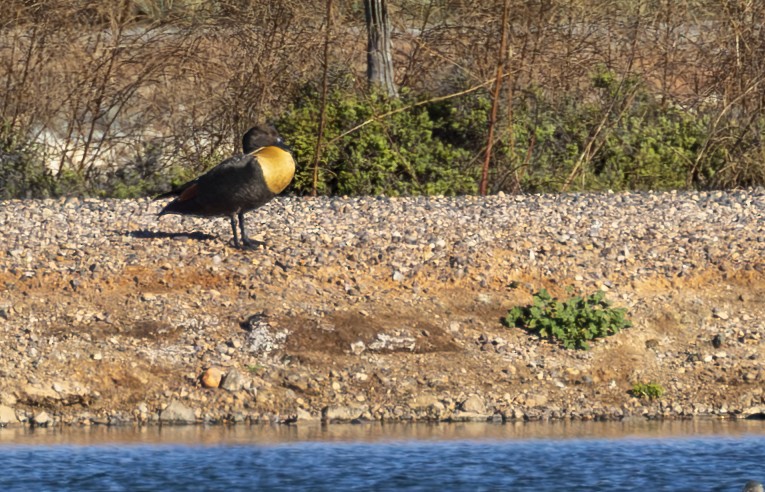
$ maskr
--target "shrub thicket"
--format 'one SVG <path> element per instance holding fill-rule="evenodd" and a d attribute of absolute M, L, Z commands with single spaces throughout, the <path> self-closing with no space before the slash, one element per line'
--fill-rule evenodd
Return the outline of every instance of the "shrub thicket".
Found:
<path fill-rule="evenodd" d="M 325 36 L 325 4 L 293 0 L 181 1 L 129 0 L 124 2 L 8 0 L 0 11 L 0 61 L 3 89 L 0 94 L 0 193 L 1 197 L 76 194 L 125 197 L 153 194 L 195 174 L 238 151 L 241 135 L 251 125 L 270 116 L 296 151 L 301 168 L 294 189 L 301 194 L 314 189 L 312 161 L 318 124 L 319 92 Z M 510 0 L 512 16 L 506 64 L 490 168 L 490 190 L 512 192 L 726 188 L 765 185 L 765 96 L 762 24 L 764 2 L 625 2 L 621 0 L 584 0 L 580 2 L 533 2 Z M 396 76 L 403 97 L 391 100 L 367 94 L 365 79 L 366 52 L 363 9 L 360 2 L 334 3 L 326 64 L 333 71 L 328 104 L 326 142 L 316 187 L 320 193 L 375 194 L 473 194 L 487 147 L 487 125 L 499 52 L 501 5 L 444 0 L 429 2 L 389 0 Z M 344 136 L 350 129 L 372 118 L 372 122 Z"/>
<path fill-rule="evenodd" d="M 555 192 L 565 190 L 659 190 L 688 188 L 694 162 L 698 165 L 694 185 L 708 187 L 726 163 L 717 150 L 702 153 L 710 116 L 676 107 L 664 108 L 637 78 L 626 88 L 617 88 L 614 73 L 597 70 L 593 73 L 591 90 L 602 96 L 593 100 L 571 99 L 561 108 L 542 94 L 515 100 L 512 125 L 505 116 L 500 120 L 501 131 L 494 151 L 491 170 L 494 191 Z M 375 95 L 370 97 L 348 89 L 332 91 L 328 99 L 326 138 L 319 169 L 318 192 L 324 194 L 459 194 L 476 192 L 479 165 L 485 146 L 490 101 L 488 92 L 482 91 L 447 100 L 418 104 L 411 92 L 405 92 L 400 99 L 388 99 Z M 298 101 L 276 121 L 303 165 L 296 182 L 296 190 L 301 193 L 311 191 L 320 102 L 317 90 L 306 89 Z M 615 99 L 624 99 L 618 116 L 606 114 Z M 609 129 L 594 139 L 591 130 L 603 122 Z M 598 148 L 590 156 L 581 157 L 590 142 Z M 344 136 L 344 132 L 368 121 L 361 129 Z"/>
<path fill-rule="evenodd" d="M 324 147 L 319 164 L 318 192 L 324 194 L 408 195 L 417 194 L 443 194 L 447 195 L 475 193 L 477 185 L 477 167 L 471 164 L 472 149 L 449 135 L 453 127 L 460 124 L 459 117 L 453 113 L 445 117 L 431 113 L 427 105 L 405 109 L 412 102 L 406 94 L 397 100 L 375 95 L 371 97 L 345 92 L 333 91 L 329 97 L 325 135 L 329 144 Z M 301 166 L 295 182 L 295 190 L 300 193 L 312 192 L 313 167 L 320 100 L 315 91 L 308 91 L 277 122 L 280 131 L 284 133 Z M 368 121 L 370 122 L 353 133 L 343 136 L 344 131 Z"/>

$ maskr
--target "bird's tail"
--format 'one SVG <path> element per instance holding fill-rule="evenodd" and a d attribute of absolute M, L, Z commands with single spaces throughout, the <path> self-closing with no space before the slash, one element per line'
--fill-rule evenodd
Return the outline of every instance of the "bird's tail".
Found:
<path fill-rule="evenodd" d="M 179 194 L 178 190 L 172 190 L 167 192 L 157 195 L 153 197 L 153 200 L 157 200 L 174 196 L 176 196 Z"/>

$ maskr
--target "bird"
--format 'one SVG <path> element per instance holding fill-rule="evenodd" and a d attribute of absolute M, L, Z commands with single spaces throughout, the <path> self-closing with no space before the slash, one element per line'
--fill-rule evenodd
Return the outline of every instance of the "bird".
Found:
<path fill-rule="evenodd" d="M 241 249 L 249 249 L 263 243 L 249 239 L 246 234 L 244 216 L 247 212 L 263 206 L 286 188 L 295 176 L 296 163 L 290 151 L 275 128 L 268 124 L 260 124 L 253 127 L 245 133 L 242 140 L 243 154 L 231 157 L 221 162 L 204 174 L 166 193 L 158 195 L 155 199 L 177 197 L 161 209 L 158 215 L 175 214 L 209 217 L 225 216 L 229 218 L 232 230 L 234 247 Z M 241 243 L 237 236 L 237 217 L 241 236 Z"/>

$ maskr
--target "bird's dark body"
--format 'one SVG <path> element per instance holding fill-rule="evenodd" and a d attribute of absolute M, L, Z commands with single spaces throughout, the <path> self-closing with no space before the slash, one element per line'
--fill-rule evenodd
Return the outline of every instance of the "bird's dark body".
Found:
<path fill-rule="evenodd" d="M 283 146 L 281 138 L 272 126 L 257 126 L 247 132 L 243 139 L 243 154 L 225 160 L 201 176 L 157 197 L 161 198 L 173 196 L 177 197 L 160 211 L 159 215 L 174 214 L 201 216 L 226 216 L 230 217 L 235 246 L 239 247 L 237 236 L 236 220 L 238 216 L 243 246 L 250 246 L 251 242 L 246 235 L 244 224 L 244 213 L 262 206 L 272 199 L 287 186 L 294 176 L 295 170 L 295 162 L 288 150 Z"/>
<path fill-rule="evenodd" d="M 247 212 L 262 206 L 273 198 L 275 194 L 269 190 L 265 183 L 262 170 L 256 158 L 250 154 L 245 154 L 227 159 L 200 177 L 163 196 L 168 196 L 176 195 L 182 197 L 185 192 L 191 194 L 192 186 L 194 195 L 183 200 L 176 198 L 161 210 L 160 215 L 171 214 L 178 214 L 200 216 L 227 216 L 240 212 Z"/>

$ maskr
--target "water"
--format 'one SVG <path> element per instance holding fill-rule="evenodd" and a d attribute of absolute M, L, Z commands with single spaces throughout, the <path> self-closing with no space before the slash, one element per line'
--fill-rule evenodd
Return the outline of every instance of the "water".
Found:
<path fill-rule="evenodd" d="M 257 427 L 118 430 L 100 429 L 76 432 L 0 430 L 0 491 L 51 490 L 96 491 L 293 490 L 468 491 L 546 490 L 589 491 L 597 490 L 740 491 L 747 480 L 755 479 L 765 483 L 765 422 L 690 424 L 556 424 L 403 426 Z"/>

